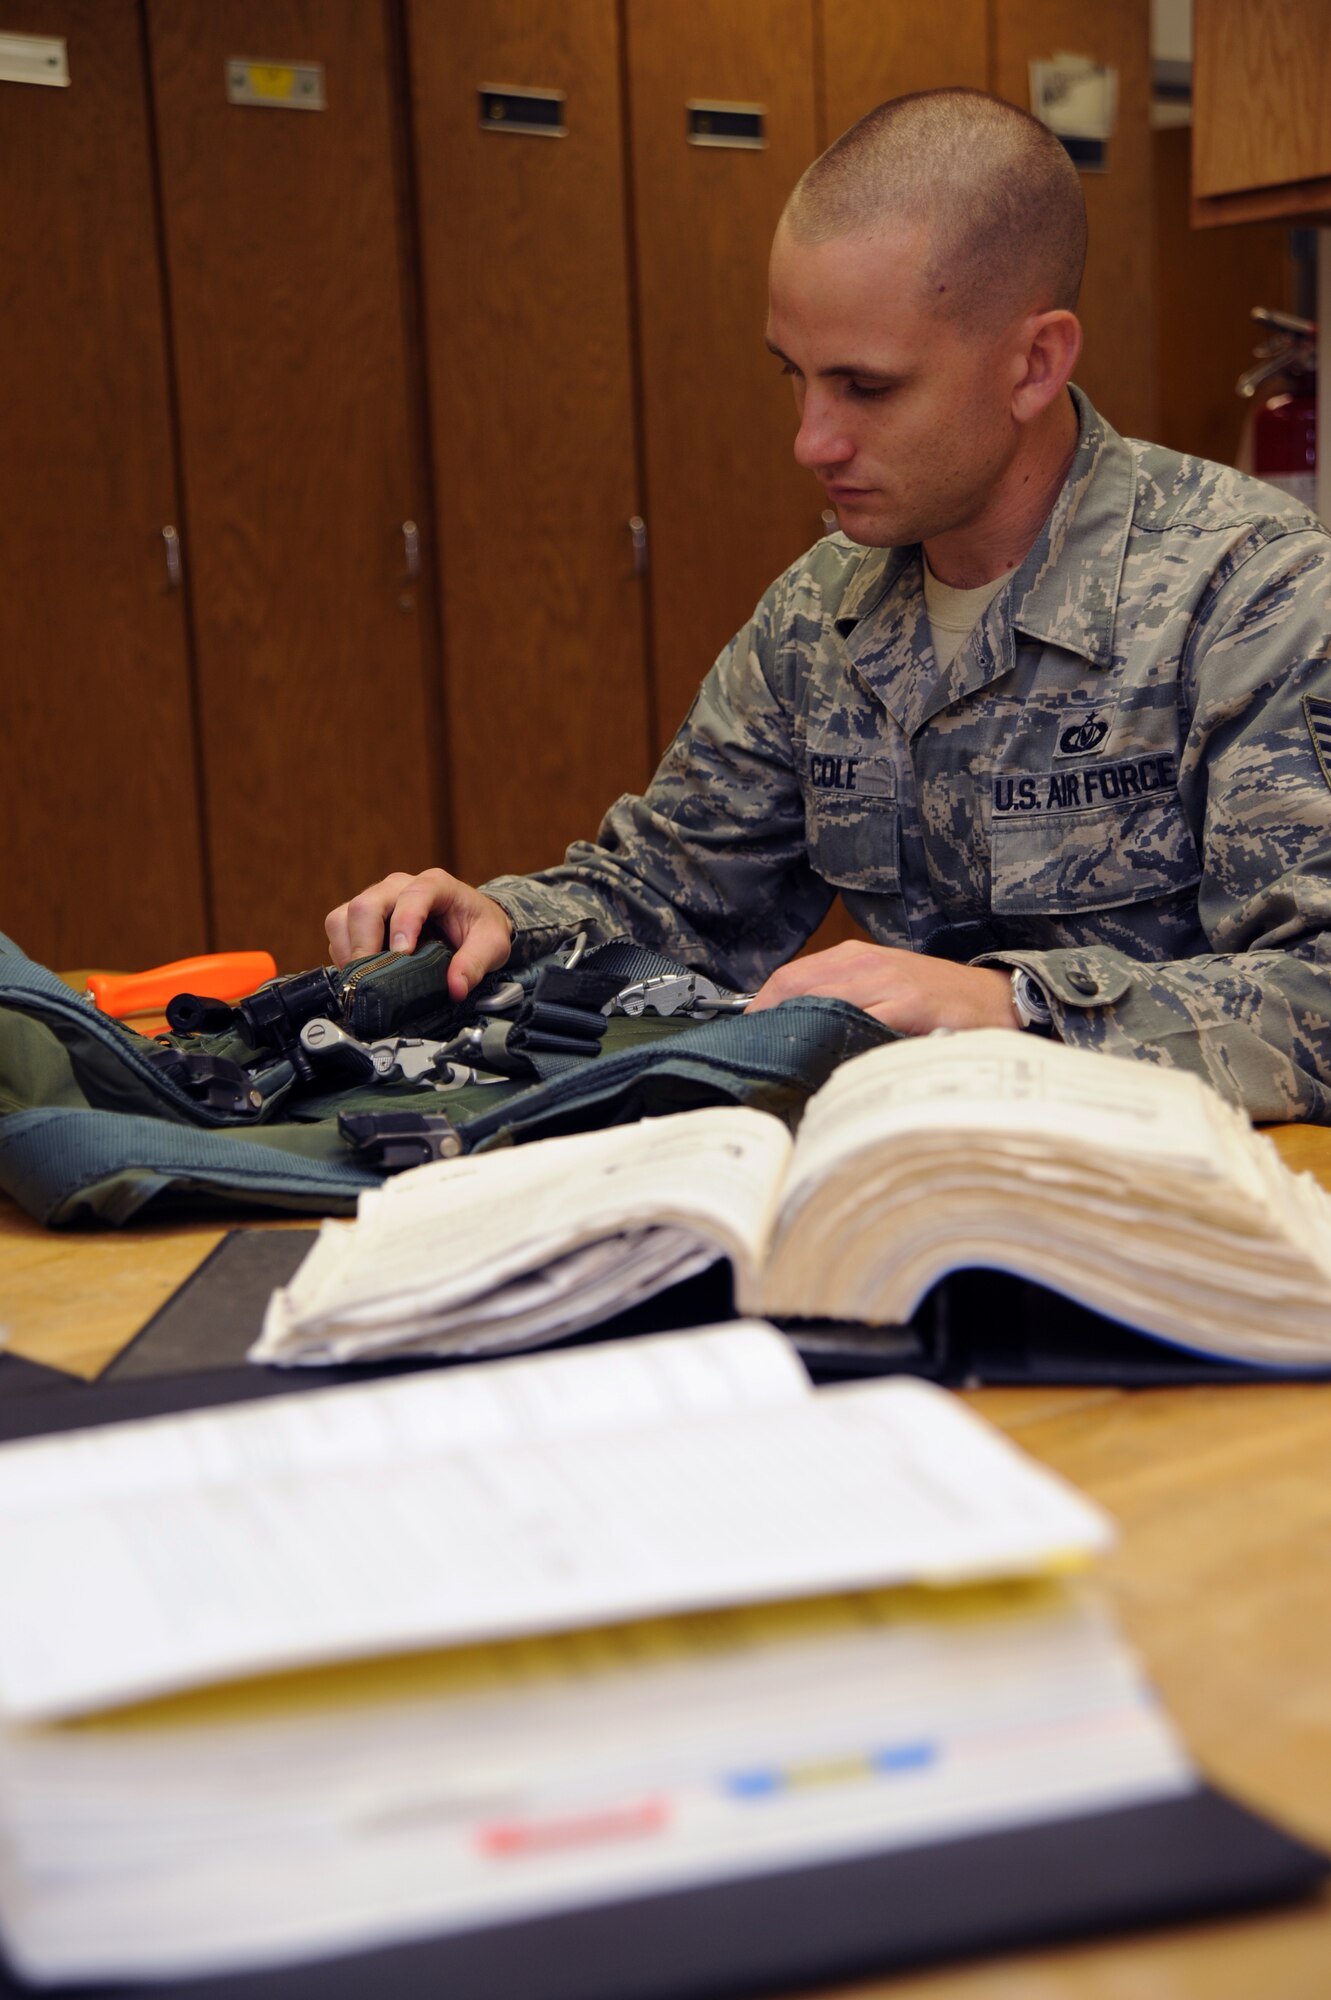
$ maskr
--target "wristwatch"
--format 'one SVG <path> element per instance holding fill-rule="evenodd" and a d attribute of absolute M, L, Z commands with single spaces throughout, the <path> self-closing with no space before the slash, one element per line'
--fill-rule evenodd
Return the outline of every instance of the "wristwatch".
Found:
<path fill-rule="evenodd" d="M 1054 1029 L 1052 1012 L 1043 988 L 1031 973 L 1023 967 L 1015 967 L 1011 977 L 1012 1004 L 1020 1031 L 1051 1037 Z"/>

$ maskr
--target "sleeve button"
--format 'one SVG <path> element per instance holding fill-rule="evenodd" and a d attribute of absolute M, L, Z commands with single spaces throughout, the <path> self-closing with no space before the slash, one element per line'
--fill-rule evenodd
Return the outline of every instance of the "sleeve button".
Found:
<path fill-rule="evenodd" d="M 1067 976 L 1068 985 L 1077 993 L 1087 996 L 1094 996 L 1099 988 L 1095 976 L 1086 971 L 1076 970 L 1070 972 Z"/>

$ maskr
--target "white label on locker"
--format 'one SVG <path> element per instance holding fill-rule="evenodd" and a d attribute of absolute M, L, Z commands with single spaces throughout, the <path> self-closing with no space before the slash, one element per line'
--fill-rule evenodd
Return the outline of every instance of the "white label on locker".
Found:
<path fill-rule="evenodd" d="M 265 62 L 232 57 L 225 64 L 228 100 L 234 104 L 284 109 L 322 110 L 326 108 L 323 65 L 316 63 Z"/>
<path fill-rule="evenodd" d="M 66 39 L 13 33 L 0 34 L 0 82 L 23 83 L 68 88 L 70 80 Z"/>

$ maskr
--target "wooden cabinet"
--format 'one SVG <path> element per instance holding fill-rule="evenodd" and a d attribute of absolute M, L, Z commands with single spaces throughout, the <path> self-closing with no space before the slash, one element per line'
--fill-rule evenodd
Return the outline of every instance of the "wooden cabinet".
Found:
<path fill-rule="evenodd" d="M 885 99 L 912 92 L 948 87 L 989 88 L 990 71 L 989 0 L 949 0 L 947 7 L 922 8 L 916 0 L 818 0 L 824 81 L 824 117 L 820 146 L 829 145 L 856 121 Z"/>
<path fill-rule="evenodd" d="M 793 459 L 794 415 L 789 388 L 764 345 L 767 258 L 772 233 L 790 189 L 819 149 L 815 102 L 814 19 L 809 0 L 628 0 L 626 20 L 647 528 L 650 539 L 652 633 L 661 742 L 673 733 L 716 654 L 743 622 L 768 584 L 822 533 L 822 489 Z M 760 107 L 761 147 L 690 143 L 689 103 Z"/>
<path fill-rule="evenodd" d="M 316 962 L 323 948 L 322 911 L 393 866 L 424 866 L 440 852 L 440 754 L 433 721 L 436 667 L 423 627 L 416 574 L 429 525 L 408 383 L 390 57 L 384 9 L 352 0 L 149 0 L 148 19 L 180 404 L 186 559 L 193 608 L 216 945 L 268 947 L 288 969 Z M 298 110 L 229 102 L 227 66 L 235 60 L 322 65 L 326 110 Z"/>
<path fill-rule="evenodd" d="M 642 576 L 636 573 L 632 524 L 643 508 L 637 465 L 625 210 L 618 12 L 613 0 L 571 0 L 553 9 L 534 0 L 412 0 L 409 22 L 432 446 L 437 481 L 453 819 L 447 862 L 468 880 L 557 862 L 570 838 L 593 835 L 602 811 L 620 791 L 642 786 L 650 765 Z M 515 93 L 562 93 L 561 137 L 512 129 L 522 119 L 490 119 L 481 95 L 487 85 Z"/>
<path fill-rule="evenodd" d="M 0 82 L 0 212 L 4 212 L 0 541 L 5 557 L 0 597 L 0 669 L 4 693 L 0 746 L 0 925 L 37 959 L 71 965 L 125 956 L 146 964 L 197 949 L 205 932 L 194 732 L 183 597 L 169 582 L 162 530 L 180 523 L 138 11 L 132 0 L 2 0 L 0 30 L 66 38 L 71 82 L 66 89 Z"/>
<path fill-rule="evenodd" d="M 1325 0 L 1195 0 L 1193 27 L 1193 226 L 1263 219 L 1324 220 L 1331 215 L 1331 9 Z"/>

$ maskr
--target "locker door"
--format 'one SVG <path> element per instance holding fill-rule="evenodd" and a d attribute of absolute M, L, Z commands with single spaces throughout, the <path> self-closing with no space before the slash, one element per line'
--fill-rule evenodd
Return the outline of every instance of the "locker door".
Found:
<path fill-rule="evenodd" d="M 946 8 L 922 9 L 915 0 L 815 0 L 820 12 L 824 56 L 826 120 L 823 144 L 828 145 L 882 100 L 911 92 L 954 86 L 987 89 L 989 78 L 988 0 L 950 0 Z"/>
<path fill-rule="evenodd" d="M 0 365 L 0 540 L 4 554 L 0 609 L 0 663 L 4 692 L 0 748 L 0 925 L 37 958 L 57 965 L 150 964 L 206 945 L 190 687 L 181 593 L 169 585 L 162 530 L 178 523 L 139 13 L 131 0 L 0 0 L 0 32 L 67 39 L 68 88 L 0 81 L 0 209 L 5 219 L 0 295 L 5 357 Z"/>
<path fill-rule="evenodd" d="M 648 532 L 650 536 L 653 645 L 663 739 L 677 726 L 707 668 L 771 581 L 822 533 L 822 489 L 793 461 L 794 414 L 789 386 L 763 346 L 768 252 L 773 229 L 793 184 L 817 151 L 813 19 L 810 0 L 627 0 L 627 21 Z M 691 141 L 689 103 L 762 107 L 762 149 Z M 736 118 L 724 112 L 693 140 L 723 137 Z"/>
<path fill-rule="evenodd" d="M 408 12 L 432 430 L 437 484 L 455 832 L 449 864 L 470 880 L 557 861 L 570 838 L 593 833 L 606 804 L 647 777 L 649 733 L 641 578 L 636 574 L 630 522 L 640 511 L 632 392 L 617 11 L 613 0 L 452 0 L 412 0 Z"/>
<path fill-rule="evenodd" d="M 403 270 L 386 11 L 361 0 L 148 0 L 182 422 L 182 446 L 219 946 L 267 946 L 287 968 L 319 961 L 324 910 L 391 866 L 424 867 L 438 853 L 437 756 L 428 690 L 435 680 L 416 572 L 426 539 L 423 483 L 413 458 L 403 302 Z M 316 97 L 293 64 L 321 66 L 325 109 L 292 108 Z"/>

